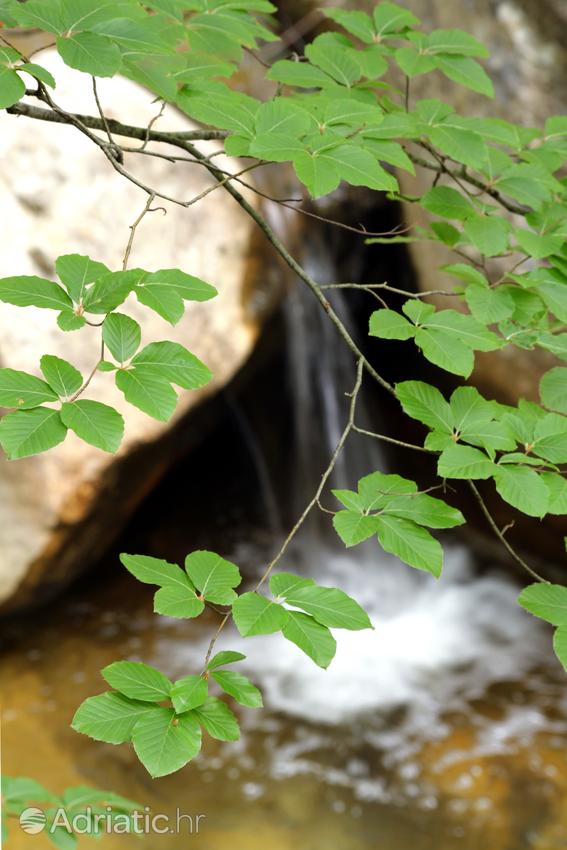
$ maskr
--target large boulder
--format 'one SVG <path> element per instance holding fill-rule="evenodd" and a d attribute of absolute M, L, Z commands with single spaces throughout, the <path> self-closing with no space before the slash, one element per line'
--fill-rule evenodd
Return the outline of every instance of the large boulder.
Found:
<path fill-rule="evenodd" d="M 193 419 L 186 414 L 229 381 L 249 355 L 256 339 L 266 298 L 259 298 L 255 281 L 263 262 L 250 250 L 253 224 L 221 188 L 187 209 L 157 200 L 168 211 L 148 213 L 137 230 L 130 263 L 150 270 L 177 266 L 214 284 L 220 295 L 206 304 L 189 305 L 185 316 L 175 328 L 130 298 L 125 309 L 142 325 L 143 343 L 169 338 L 188 347 L 211 368 L 215 377 L 202 391 L 181 391 L 177 412 L 169 425 L 155 421 L 125 402 L 109 375 L 98 373 L 89 387 L 88 397 L 119 407 L 125 418 L 125 440 L 116 458 L 88 445 L 69 433 L 64 443 L 47 453 L 15 462 L 0 458 L 0 610 L 7 611 L 42 599 L 99 558 L 151 485 L 192 441 Z M 54 275 L 54 261 L 61 253 L 85 253 L 115 269 L 120 268 L 131 225 L 144 207 L 147 194 L 115 172 L 101 152 L 74 128 L 9 115 L 0 112 L 0 145 L 2 197 L 2 247 L 0 276 L 27 274 Z M 45 353 L 63 356 L 87 375 L 98 360 L 100 333 L 95 327 L 65 334 L 57 328 L 53 311 L 0 304 L 0 365 L 38 374 L 39 358 Z M 144 183 L 185 200 L 195 196 L 213 183 L 201 166 L 184 162 L 173 163 L 147 155 L 126 154 L 125 165 Z M 99 81 L 99 95 L 106 115 L 128 123 L 146 127 L 158 110 L 150 94 L 126 79 Z M 89 76 L 68 69 L 54 52 L 47 51 L 39 59 L 57 77 L 56 101 L 68 110 L 97 114 Z M 159 120 L 159 130 L 195 129 L 185 117 L 168 108 Z M 124 144 L 135 146 L 141 143 L 123 139 Z"/>

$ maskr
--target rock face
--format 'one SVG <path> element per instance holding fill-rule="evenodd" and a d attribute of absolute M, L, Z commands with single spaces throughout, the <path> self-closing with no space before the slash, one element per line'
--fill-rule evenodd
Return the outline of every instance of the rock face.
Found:
<path fill-rule="evenodd" d="M 116 458 L 78 440 L 70 431 L 65 442 L 46 454 L 14 462 L 0 458 L 0 611 L 10 610 L 41 599 L 79 570 L 95 562 L 153 483 L 192 440 L 192 420 L 184 415 L 225 384 L 247 358 L 256 340 L 263 298 L 250 299 L 258 267 L 264 265 L 249 251 L 253 225 L 221 188 L 187 209 L 159 201 L 153 204 L 168 209 L 147 214 L 137 231 L 129 264 L 149 269 L 178 267 L 211 282 L 219 291 L 218 297 L 208 303 L 191 305 L 175 329 L 132 298 L 124 308 L 142 325 L 142 343 L 165 339 L 181 342 L 213 370 L 213 381 L 200 391 L 181 391 L 177 412 L 169 425 L 157 422 L 126 403 L 109 375 L 98 373 L 88 390 L 88 397 L 119 407 L 125 418 L 125 440 Z M 85 253 L 115 269 L 120 268 L 131 224 L 143 209 L 148 195 L 113 171 L 99 150 L 73 128 L 0 113 L 0 145 L 3 231 L 0 276 L 31 274 L 53 277 L 55 258 L 64 253 Z M 0 305 L 0 365 L 38 374 L 39 358 L 44 352 L 63 356 L 87 375 L 97 361 L 100 335 L 94 327 L 66 334 L 57 329 L 54 311 Z M 183 200 L 190 199 L 212 184 L 201 166 L 127 153 L 125 165 L 144 183 Z M 128 80 L 100 81 L 99 94 L 106 116 L 145 127 L 158 111 L 149 94 Z M 43 53 L 39 61 L 52 71 L 57 79 L 56 101 L 67 109 L 97 114 L 89 76 L 68 70 L 54 53 Z M 157 124 L 161 130 L 192 130 L 189 120 L 168 108 Z M 139 146 L 139 142 L 124 140 L 124 145 Z"/>

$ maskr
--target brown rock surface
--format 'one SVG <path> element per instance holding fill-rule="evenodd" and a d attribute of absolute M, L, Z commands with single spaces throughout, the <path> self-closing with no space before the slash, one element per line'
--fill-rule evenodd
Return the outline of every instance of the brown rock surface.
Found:
<path fill-rule="evenodd" d="M 256 278 L 258 262 L 249 252 L 253 224 L 221 189 L 187 210 L 167 203 L 167 216 L 157 211 L 145 217 L 136 234 L 130 264 L 150 269 L 179 267 L 214 284 L 220 295 L 209 303 L 191 305 L 175 329 L 132 297 L 124 307 L 142 326 L 142 344 L 166 338 L 184 344 L 212 368 L 214 380 L 201 391 L 182 391 L 172 424 L 159 423 L 126 403 L 109 375 L 97 374 L 87 396 L 118 407 L 125 416 L 125 440 L 116 458 L 87 445 L 70 432 L 64 443 L 45 454 L 15 462 L 0 458 L 0 604 L 4 611 L 37 600 L 97 559 L 145 493 L 191 437 L 191 421 L 182 417 L 229 380 L 252 351 L 265 298 L 252 304 L 250 274 Z M 83 253 L 119 269 L 131 226 L 146 202 L 146 193 L 114 172 L 98 149 L 73 128 L 2 114 L 0 118 L 0 144 L 3 227 L 0 275 L 31 274 L 53 276 L 55 258 L 64 253 Z M 57 328 L 53 311 L 0 304 L 0 365 L 38 374 L 39 360 L 44 352 L 65 357 L 87 375 L 98 359 L 99 333 L 94 327 L 66 335 Z M 212 183 L 200 166 L 126 154 L 126 164 L 143 182 L 182 199 L 192 198 Z M 108 117 L 145 127 L 158 111 L 149 94 L 125 79 L 99 81 L 99 95 Z M 67 109 L 96 114 L 89 76 L 67 69 L 54 52 L 43 53 L 39 61 L 53 71 L 58 83 L 55 98 Z M 192 129 L 188 119 L 168 108 L 159 121 L 159 129 Z"/>

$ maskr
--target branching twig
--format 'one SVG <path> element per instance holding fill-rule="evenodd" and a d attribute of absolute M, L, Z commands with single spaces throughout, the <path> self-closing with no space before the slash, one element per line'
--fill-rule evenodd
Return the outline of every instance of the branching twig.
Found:
<path fill-rule="evenodd" d="M 391 437 L 362 429 L 353 424 L 352 430 L 357 433 L 386 442 L 396 445 L 400 447 L 426 453 L 431 454 L 433 451 L 425 447 L 407 443 Z"/>
<path fill-rule="evenodd" d="M 354 420 L 358 395 L 362 386 L 363 368 L 363 361 L 360 357 L 357 364 L 355 385 L 351 393 L 349 393 L 350 399 L 349 413 L 347 423 L 333 453 L 330 461 L 322 476 L 316 491 L 314 495 L 288 534 L 278 552 L 270 562 L 253 590 L 257 592 L 267 580 L 274 568 L 285 554 L 290 544 L 304 523 L 313 508 L 319 504 L 321 495 L 349 435 L 354 428 Z M 209 645 L 206 655 L 204 666 L 206 668 L 219 635 L 231 617 L 230 611 L 224 617 Z"/>
<path fill-rule="evenodd" d="M 548 581 L 541 576 L 531 567 L 523 559 L 510 544 L 496 523 L 489 511 L 481 495 L 473 481 L 468 481 L 469 486 L 474 496 L 489 524 L 491 528 L 513 559 L 534 579 L 539 582 L 546 583 Z"/>

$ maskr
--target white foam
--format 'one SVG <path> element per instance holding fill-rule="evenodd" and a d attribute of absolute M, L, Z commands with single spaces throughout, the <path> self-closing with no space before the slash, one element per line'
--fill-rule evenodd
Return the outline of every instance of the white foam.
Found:
<path fill-rule="evenodd" d="M 355 632 L 336 630 L 337 653 L 328 670 L 320 670 L 305 654 L 278 634 L 243 640 L 233 631 L 225 637 L 221 646 L 241 649 L 248 656 L 243 668 L 262 686 L 268 708 L 321 724 L 343 724 L 366 717 L 376 717 L 397 707 L 407 706 L 418 726 L 452 706 L 463 705 L 463 701 L 482 695 L 491 684 L 504 680 L 517 680 L 549 656 L 549 636 L 545 628 L 517 605 L 518 588 L 509 578 L 497 575 L 475 576 L 462 546 L 448 549 L 443 577 L 439 581 L 406 567 L 378 550 L 340 554 L 323 549 L 311 551 L 309 561 L 317 566 L 310 571 L 320 584 L 337 585 L 355 597 L 368 611 L 376 630 Z M 199 654 L 203 647 L 193 647 Z"/>

